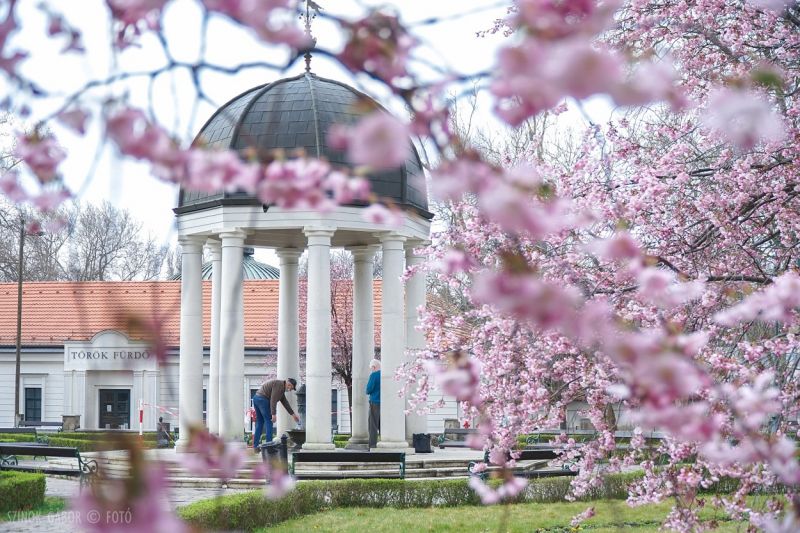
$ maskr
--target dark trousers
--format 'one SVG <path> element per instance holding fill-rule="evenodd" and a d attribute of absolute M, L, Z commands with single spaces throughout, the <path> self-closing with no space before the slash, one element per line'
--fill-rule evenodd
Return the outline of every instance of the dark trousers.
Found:
<path fill-rule="evenodd" d="M 271 416 L 269 399 L 258 394 L 253 395 L 253 403 L 256 414 L 256 422 L 254 432 L 254 438 L 253 442 L 254 448 L 258 448 L 265 425 L 266 425 L 266 441 L 271 442 L 273 438 L 273 425 Z"/>
<path fill-rule="evenodd" d="M 369 448 L 375 448 L 377 444 L 378 435 L 380 431 L 380 404 L 369 402 L 369 420 L 368 424 L 369 438 Z"/>

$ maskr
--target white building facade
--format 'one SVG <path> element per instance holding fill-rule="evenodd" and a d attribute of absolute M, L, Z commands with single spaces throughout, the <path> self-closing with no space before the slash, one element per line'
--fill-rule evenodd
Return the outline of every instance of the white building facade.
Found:
<path fill-rule="evenodd" d="M 23 346 L 21 357 L 20 413 L 29 421 L 62 422 L 62 415 L 80 415 L 81 429 L 139 429 L 139 401 L 143 402 L 143 431 L 155 431 L 160 416 L 173 427 L 177 425 L 179 405 L 179 358 L 176 349 L 169 350 L 165 363 L 160 365 L 147 343 L 128 339 L 125 333 L 105 329 L 86 342 L 68 341 L 62 346 Z M 250 405 L 250 399 L 263 382 L 276 376 L 276 351 L 247 347 L 244 359 L 244 377 L 239 391 L 243 405 Z M 0 427 L 13 427 L 15 350 L 13 346 L 0 347 Z M 332 432 L 346 434 L 352 433 L 346 388 L 335 381 L 330 393 Z M 445 419 L 458 418 L 457 403 L 451 398 L 447 398 L 444 407 L 437 407 L 427 418 L 427 432 L 441 433 Z M 204 351 L 202 380 L 203 418 L 207 422 L 210 369 L 210 355 L 207 346 Z M 242 424 L 246 431 L 252 431 L 252 425 L 242 413 Z M 431 406 L 442 396 L 431 396 Z"/>

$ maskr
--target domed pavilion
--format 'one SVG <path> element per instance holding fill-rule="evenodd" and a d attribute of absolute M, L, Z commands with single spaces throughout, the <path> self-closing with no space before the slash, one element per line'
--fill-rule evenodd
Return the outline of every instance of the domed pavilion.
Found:
<path fill-rule="evenodd" d="M 306 384 L 306 449 L 333 449 L 329 396 L 332 387 L 331 344 L 330 248 L 348 249 L 354 257 L 353 314 L 353 403 L 351 448 L 365 447 L 368 441 L 368 404 L 365 392 L 369 361 L 374 355 L 373 264 L 376 251 L 381 249 L 383 270 L 380 350 L 382 363 L 381 384 L 381 449 L 408 449 L 411 434 L 426 431 L 425 417 L 405 414 L 405 399 L 398 397 L 399 384 L 392 377 L 405 360 L 406 349 L 424 348 L 424 338 L 416 328 L 420 306 L 426 304 L 424 275 L 401 281 L 406 266 L 423 261 L 413 250 L 428 240 L 432 215 L 428 210 L 425 181 L 418 153 L 413 149 L 402 167 L 369 176 L 373 192 L 400 207 L 404 223 L 391 230 L 362 218 L 364 204 L 344 205 L 324 214 L 311 210 L 289 210 L 264 204 L 257 198 L 241 192 L 202 193 L 182 191 L 175 211 L 182 250 L 182 287 L 179 378 L 179 450 L 185 450 L 190 426 L 202 423 L 202 374 L 203 359 L 201 283 L 205 276 L 201 258 L 204 245 L 210 251 L 212 280 L 210 362 L 207 414 L 208 429 L 232 441 L 241 440 L 249 397 L 243 385 L 244 363 L 243 299 L 242 286 L 245 248 L 273 248 L 279 259 L 279 308 L 277 372 L 278 378 L 294 377 Z M 323 157 L 336 165 L 347 165 L 346 156 L 325 143 L 331 125 L 355 123 L 365 112 L 364 101 L 380 108 L 372 99 L 349 86 L 308 73 L 252 88 L 223 105 L 201 128 L 197 139 L 214 148 L 267 151 L 302 149 L 311 156 Z M 308 250 L 308 309 L 306 339 L 306 376 L 300 376 L 300 342 L 298 288 L 298 258 Z M 290 428 L 291 418 L 279 407 L 278 435 Z M 289 400 L 297 405 L 293 392 Z"/>

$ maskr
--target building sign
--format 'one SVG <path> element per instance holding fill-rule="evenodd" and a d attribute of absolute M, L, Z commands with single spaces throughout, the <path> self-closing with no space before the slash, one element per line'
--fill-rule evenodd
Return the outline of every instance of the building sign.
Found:
<path fill-rule="evenodd" d="M 120 350 L 95 350 L 71 349 L 68 353 L 68 358 L 82 360 L 123 360 L 127 359 L 129 360 L 150 359 L 150 354 L 147 350 L 139 351 L 134 351 L 122 349 Z"/>
<path fill-rule="evenodd" d="M 65 355 L 64 366 L 65 370 L 157 370 L 157 363 L 155 355 L 151 353 L 145 343 L 129 340 L 125 335 L 115 331 L 103 331 L 95 336 L 89 343 L 81 342 L 65 342 Z"/>

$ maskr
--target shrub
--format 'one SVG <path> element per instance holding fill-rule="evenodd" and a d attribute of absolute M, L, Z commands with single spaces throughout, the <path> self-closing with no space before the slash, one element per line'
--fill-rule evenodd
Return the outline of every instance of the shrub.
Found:
<path fill-rule="evenodd" d="M 215 530 L 238 530 L 251 531 L 261 527 L 273 525 L 297 517 L 317 512 L 325 508 L 325 503 L 318 491 L 306 489 L 307 484 L 304 483 L 286 497 L 279 500 L 266 500 L 261 491 L 254 491 L 211 499 L 197 502 L 178 510 L 180 516 L 188 522 L 204 529 Z"/>
<path fill-rule="evenodd" d="M 0 512 L 14 511 L 34 508 L 43 504 L 44 500 L 45 488 L 46 480 L 43 474 L 28 473 L 22 472 L 0 471 Z"/>
<path fill-rule="evenodd" d="M 36 434 L 6 434 L 0 433 L 0 442 L 8 443 L 23 442 L 36 442 Z"/>
<path fill-rule="evenodd" d="M 393 479 L 351 479 L 347 480 L 311 481 L 300 483 L 293 492 L 281 500 L 266 500 L 260 490 L 198 502 L 179 509 L 179 514 L 190 523 L 212 529 L 235 530 L 250 530 L 274 525 L 285 520 L 331 508 L 365 507 L 376 508 L 382 507 L 409 508 L 440 506 L 477 505 L 480 501 L 465 479 L 451 479 L 416 481 L 409 481 Z M 519 498 L 519 502 L 550 502 L 563 501 L 568 492 L 571 478 L 566 477 L 534 479 Z M 594 489 L 585 499 L 627 498 L 627 486 L 642 474 L 619 474 L 608 476 L 601 486 Z"/>

